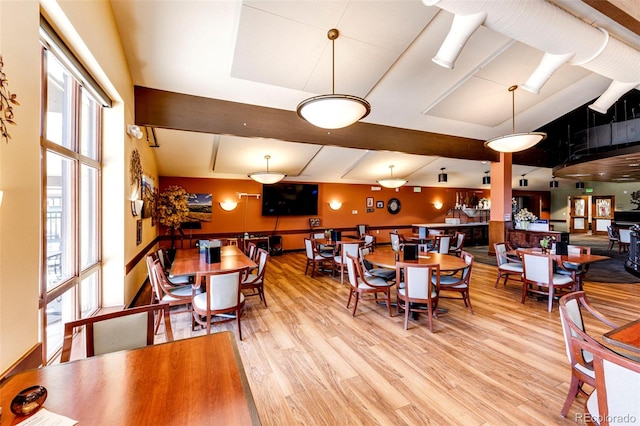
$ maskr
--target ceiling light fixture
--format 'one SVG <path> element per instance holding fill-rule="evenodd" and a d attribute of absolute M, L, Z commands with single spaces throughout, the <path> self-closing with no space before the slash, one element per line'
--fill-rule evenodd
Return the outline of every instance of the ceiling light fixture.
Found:
<path fill-rule="evenodd" d="M 525 174 L 521 174 L 522 178 L 519 181 L 519 186 L 524 187 L 528 186 L 528 181 L 525 177 Z"/>
<path fill-rule="evenodd" d="M 516 84 L 507 89 L 512 93 L 512 134 L 506 135 L 491 139 L 485 142 L 485 146 L 499 152 L 519 152 L 531 148 L 546 138 L 546 133 L 539 132 L 515 133 L 515 91 L 518 87 Z"/>
<path fill-rule="evenodd" d="M 438 182 L 445 183 L 447 182 L 448 178 L 448 177 L 446 173 L 444 173 L 445 168 L 440 168 L 441 172 L 438 176 Z"/>
<path fill-rule="evenodd" d="M 280 181 L 288 175 L 282 172 L 273 172 L 269 171 L 269 159 L 272 157 L 269 155 L 265 155 L 264 157 L 267 163 L 266 171 L 257 172 L 249 173 L 248 176 L 249 177 L 257 182 L 264 184 L 272 184 L 276 183 Z"/>
<path fill-rule="evenodd" d="M 352 95 L 340 94 L 335 94 L 335 40 L 339 35 L 338 29 L 330 29 L 327 34 L 332 43 L 332 93 L 309 98 L 300 102 L 297 108 L 297 115 L 315 126 L 327 129 L 336 129 L 349 126 L 367 116 L 371 110 L 371 106 L 366 100 Z"/>
<path fill-rule="evenodd" d="M 558 188 L 559 184 L 560 183 L 556 180 L 555 176 L 552 175 L 552 179 L 549 184 L 549 187 L 552 188 Z"/>
<path fill-rule="evenodd" d="M 491 183 L 491 179 L 489 175 L 490 172 L 488 171 L 484 171 L 485 175 L 482 180 L 482 184 L 485 185 L 489 184 Z"/>
<path fill-rule="evenodd" d="M 576 189 L 584 189 L 585 187 L 585 183 L 581 181 L 578 181 L 575 185 Z"/>
<path fill-rule="evenodd" d="M 386 188 L 398 188 L 402 186 L 407 183 L 407 180 L 393 177 L 393 171 L 394 165 L 390 165 L 389 167 L 390 171 L 390 178 L 377 180 L 377 183 L 382 186 Z"/>

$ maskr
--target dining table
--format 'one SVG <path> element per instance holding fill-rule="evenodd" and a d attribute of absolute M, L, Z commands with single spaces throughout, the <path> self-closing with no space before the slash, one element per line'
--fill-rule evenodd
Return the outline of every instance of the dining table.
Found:
<path fill-rule="evenodd" d="M 465 260 L 455 255 L 427 252 L 419 252 L 417 260 L 406 262 L 414 262 L 418 264 L 431 264 L 436 263 L 440 265 L 440 272 L 453 272 L 463 269 L 467 266 Z M 404 262 L 404 254 L 401 250 L 398 254 L 398 260 L 396 260 L 396 252 L 392 250 L 390 246 L 376 247 L 376 249 L 365 256 L 366 260 L 373 265 L 378 267 L 392 269 L 396 269 L 396 262 Z"/>
<path fill-rule="evenodd" d="M 3 409 L 0 419 L 0 426 L 16 424 L 30 417 L 15 416 L 9 409 L 13 398 L 24 389 L 38 385 L 45 387 L 48 394 L 43 404 L 45 411 L 40 408 L 31 416 L 42 416 L 51 413 L 77 421 L 79 425 L 138 425 L 142 424 L 183 425 L 209 424 L 260 425 L 260 421 L 233 332 L 221 332 L 213 334 L 173 341 L 131 350 L 121 351 L 25 371 L 9 377 L 0 386 L 0 405 Z"/>
<path fill-rule="evenodd" d="M 640 353 L 640 318 L 608 332 L 603 335 L 603 340 L 607 342 L 622 348 L 636 353 Z"/>
<path fill-rule="evenodd" d="M 257 264 L 235 245 L 221 246 L 220 262 L 212 263 L 208 263 L 206 259 L 205 253 L 200 251 L 199 248 L 179 249 L 176 250 L 176 255 L 171 265 L 170 276 L 194 275 L 200 272 L 222 271 L 245 268 L 250 269 L 257 267 Z"/>

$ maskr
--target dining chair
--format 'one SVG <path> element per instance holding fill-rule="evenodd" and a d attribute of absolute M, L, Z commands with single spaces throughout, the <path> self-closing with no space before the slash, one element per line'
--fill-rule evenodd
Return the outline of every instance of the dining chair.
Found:
<path fill-rule="evenodd" d="M 361 239 L 363 245 L 370 248 L 373 251 L 375 243 L 375 238 L 374 236 L 369 234 L 365 234 Z"/>
<path fill-rule="evenodd" d="M 253 261 L 255 261 L 256 252 L 257 246 L 255 243 L 248 241 L 250 242 L 246 242 L 245 253 L 246 256 Z"/>
<path fill-rule="evenodd" d="M 151 303 L 167 303 L 170 307 L 181 306 L 185 307 L 185 311 L 174 311 L 174 313 L 180 313 L 191 310 L 191 303 L 192 285 L 174 286 L 170 285 L 159 260 L 154 260 L 152 256 L 148 254 L 147 259 L 147 264 L 152 292 L 152 298 Z M 159 326 L 159 321 L 156 322 L 156 333 Z"/>
<path fill-rule="evenodd" d="M 344 273 L 348 265 L 347 255 L 350 255 L 358 258 L 359 255 L 358 250 L 360 246 L 360 242 L 350 243 L 341 242 L 338 246 L 339 254 L 334 255 L 334 268 L 339 269 L 340 272 L 341 284 L 344 284 Z"/>
<path fill-rule="evenodd" d="M 524 304 L 528 293 L 543 295 L 548 296 L 548 312 L 552 312 L 553 298 L 559 295 L 559 291 L 563 290 L 576 291 L 576 285 L 575 270 L 566 275 L 559 274 L 554 272 L 554 262 L 559 269 L 564 267 L 560 260 L 560 256 L 538 253 L 522 252 L 523 268 L 522 304 Z M 555 262 L 556 258 L 559 261 Z"/>
<path fill-rule="evenodd" d="M 460 256 L 465 262 L 467 266 L 461 272 L 460 276 L 454 275 L 442 275 L 440 278 L 440 289 L 439 298 L 458 299 L 462 299 L 466 307 L 468 307 L 473 316 L 473 309 L 471 305 L 469 292 L 470 286 L 471 275 L 474 257 L 470 252 L 462 251 Z M 443 292 L 452 292 L 459 293 L 460 297 L 452 296 L 447 296 L 443 295 Z M 435 281 L 436 277 L 432 277 L 432 281 Z"/>
<path fill-rule="evenodd" d="M 595 389 L 587 399 L 585 406 L 585 416 L 599 426 L 637 424 L 640 417 L 640 405 L 637 400 L 640 390 L 640 362 L 635 361 L 614 352 L 596 341 L 589 341 L 573 340 L 576 350 L 589 351 L 593 357 L 592 361 L 595 377 Z"/>
<path fill-rule="evenodd" d="M 192 331 L 196 324 L 206 328 L 206 333 L 210 334 L 211 325 L 229 321 L 236 320 L 239 340 L 242 340 L 241 319 L 245 298 L 241 291 L 241 279 L 247 268 L 239 268 L 230 270 L 201 272 L 197 273 L 195 282 L 192 291 Z M 197 294 L 197 290 L 204 285 L 204 291 Z"/>
<path fill-rule="evenodd" d="M 610 320 L 590 304 L 584 291 L 577 291 L 562 296 L 559 301 L 559 309 L 567 357 L 571 366 L 571 381 L 564 405 L 560 413 L 564 418 L 578 394 L 589 395 L 582 387 L 585 384 L 595 388 L 595 376 L 592 363 L 593 359 L 592 353 L 579 348 L 575 348 L 572 344 L 572 340 L 593 341 L 595 340 L 588 334 L 584 322 L 583 315 L 586 311 L 597 320 L 611 329 L 617 328 L 616 324 Z"/>
<path fill-rule="evenodd" d="M 507 256 L 507 252 L 512 250 L 510 246 L 507 242 L 494 243 L 494 250 L 495 252 L 498 270 L 498 275 L 496 279 L 495 288 L 503 277 L 505 287 L 508 279 L 510 279 L 522 282 L 523 269 L 521 260 Z"/>
<path fill-rule="evenodd" d="M 164 319 L 166 342 L 173 341 L 173 335 L 169 313 L 169 304 L 162 303 L 121 310 L 67 322 L 64 326 L 64 332 L 63 345 L 60 362 L 68 362 L 71 357 L 73 338 L 78 335 L 75 328 L 84 327 L 85 352 L 86 358 L 118 351 L 134 349 L 154 344 L 154 326 L 155 316 Z"/>
<path fill-rule="evenodd" d="M 258 248 L 256 258 L 258 266 L 256 274 L 247 273 L 242 277 L 241 288 L 243 290 L 252 290 L 251 294 L 243 293 L 247 296 L 251 296 L 258 295 L 264 303 L 265 307 L 267 307 L 266 298 L 264 292 L 264 281 L 268 256 L 268 252 L 262 248 Z"/>
<path fill-rule="evenodd" d="M 361 239 L 369 232 L 368 225 L 364 224 L 358 224 L 357 227 L 358 238 Z"/>
<path fill-rule="evenodd" d="M 623 252 L 628 252 L 631 241 L 630 238 L 630 229 L 619 229 L 619 233 L 618 250 L 619 254 Z"/>
<path fill-rule="evenodd" d="M 376 277 L 384 279 L 386 281 L 394 281 L 396 274 L 395 269 L 382 268 L 374 267 L 371 263 L 367 261 L 366 256 L 371 252 L 371 248 L 367 246 L 363 246 L 359 248 L 359 256 L 362 263 L 363 273 L 365 277 Z"/>
<path fill-rule="evenodd" d="M 333 252 L 331 253 L 331 257 L 321 255 L 317 248 L 317 244 L 314 240 L 307 238 L 304 239 L 305 245 L 305 252 L 307 261 L 305 269 L 305 274 L 306 276 L 309 266 L 311 266 L 311 277 L 313 278 L 316 267 L 316 264 L 320 268 L 326 268 L 328 263 L 332 264 L 331 265 L 331 269 L 333 272 Z"/>
<path fill-rule="evenodd" d="M 346 258 L 350 288 L 349 298 L 347 304 L 347 309 L 349 308 L 352 298 L 355 298 L 352 316 L 355 316 L 359 300 L 366 294 L 373 294 L 376 301 L 378 294 L 384 294 L 389 316 L 393 316 L 391 309 L 391 287 L 396 283 L 387 281 L 382 278 L 372 276 L 368 277 L 364 274 L 362 265 L 359 256 L 347 253 Z"/>
<path fill-rule="evenodd" d="M 453 239 L 453 243 L 454 244 L 449 247 L 449 254 L 457 255 L 458 256 L 462 257 L 462 250 L 463 248 L 466 235 L 462 232 L 456 232 L 454 235 Z"/>
<path fill-rule="evenodd" d="M 609 251 L 613 249 L 614 244 L 619 242 L 619 234 L 618 229 L 613 227 L 614 226 L 607 226 L 607 232 L 609 240 L 609 244 L 607 250 Z"/>
<path fill-rule="evenodd" d="M 433 253 L 448 254 L 449 252 L 451 237 L 450 235 L 436 235 L 434 243 L 430 252 Z"/>
<path fill-rule="evenodd" d="M 438 263 L 430 264 L 421 264 L 401 262 L 396 262 L 397 304 L 397 312 L 404 310 L 405 315 L 404 320 L 404 329 L 408 330 L 409 313 L 425 313 L 428 315 L 429 329 L 433 333 L 432 317 L 437 317 L 437 308 L 440 286 L 440 267 Z"/>
<path fill-rule="evenodd" d="M 556 272 L 565 275 L 570 275 L 572 271 L 575 271 L 575 277 L 577 286 L 576 290 L 581 290 L 582 288 L 583 277 L 585 276 L 589 268 L 589 264 L 583 264 L 572 262 L 563 262 L 564 269 L 558 267 Z M 568 255 L 591 255 L 591 247 L 587 246 L 567 245 L 567 251 Z"/>
<path fill-rule="evenodd" d="M 170 276 L 171 262 L 169 258 L 168 254 L 165 248 L 159 248 L 156 252 L 156 257 L 160 262 L 167 278 L 168 283 L 175 286 L 190 284 L 193 282 L 193 276 L 186 275 L 174 276 Z"/>
<path fill-rule="evenodd" d="M 399 253 L 402 248 L 402 244 L 400 235 L 396 233 L 392 232 L 391 234 L 390 232 L 390 241 L 392 250 L 396 252 L 397 253 Z"/>

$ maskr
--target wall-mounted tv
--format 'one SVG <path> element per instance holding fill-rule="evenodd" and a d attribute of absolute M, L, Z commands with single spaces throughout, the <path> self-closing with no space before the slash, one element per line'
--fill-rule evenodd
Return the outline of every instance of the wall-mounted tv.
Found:
<path fill-rule="evenodd" d="M 281 182 L 275 184 L 263 185 L 262 196 L 262 216 L 313 216 L 318 214 L 318 184 L 309 184 Z"/>

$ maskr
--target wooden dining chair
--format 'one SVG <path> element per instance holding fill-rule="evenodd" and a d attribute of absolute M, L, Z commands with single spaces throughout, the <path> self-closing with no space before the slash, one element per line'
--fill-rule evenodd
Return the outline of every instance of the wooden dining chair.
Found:
<path fill-rule="evenodd" d="M 618 253 L 627 252 L 629 251 L 630 243 L 631 242 L 630 235 L 630 229 L 619 229 Z"/>
<path fill-rule="evenodd" d="M 428 317 L 429 329 L 433 333 L 432 317 L 437 317 L 437 307 L 440 288 L 440 267 L 438 263 L 430 264 L 421 264 L 402 262 L 397 262 L 396 267 L 397 313 L 404 309 L 404 329 L 407 330 L 410 313 L 426 313 Z"/>
<path fill-rule="evenodd" d="M 375 267 L 367 261 L 366 256 L 372 251 L 370 246 L 363 246 L 359 248 L 359 255 L 361 263 L 363 269 L 363 273 L 365 277 L 376 277 L 384 279 L 386 281 L 391 281 L 395 280 L 396 273 L 394 269 L 384 268 Z"/>
<path fill-rule="evenodd" d="M 612 351 L 596 341 L 589 341 L 573 340 L 574 351 L 587 351 L 593 355 L 592 363 L 595 376 L 595 389 L 588 398 L 585 405 L 585 413 L 592 422 L 600 426 L 632 424 L 637 424 L 640 417 L 640 405 L 637 400 L 640 390 L 640 363 Z"/>
<path fill-rule="evenodd" d="M 434 253 L 447 254 L 449 253 L 451 239 L 451 235 L 435 235 L 435 241 L 433 246 L 430 252 Z"/>
<path fill-rule="evenodd" d="M 156 257 L 160 262 L 167 278 L 168 283 L 174 286 L 179 286 L 189 284 L 193 282 L 194 277 L 190 275 L 170 276 L 171 261 L 167 252 L 166 248 L 159 248 L 156 252 Z"/>
<path fill-rule="evenodd" d="M 358 258 L 359 254 L 358 251 L 360 246 L 360 242 L 349 243 L 341 242 L 338 246 L 339 252 L 334 255 L 334 268 L 340 272 L 341 284 L 344 284 L 344 275 L 346 268 L 347 270 L 348 262 L 347 256 L 350 255 Z"/>
<path fill-rule="evenodd" d="M 449 248 L 449 254 L 457 255 L 458 256 L 462 257 L 462 250 L 463 248 L 466 235 L 464 232 L 456 232 L 454 235 L 453 239 L 453 243 Z"/>
<path fill-rule="evenodd" d="M 494 243 L 494 248 L 498 270 L 498 274 L 496 279 L 495 288 L 503 277 L 505 287 L 508 279 L 516 280 L 522 283 L 522 277 L 523 271 L 522 262 L 520 259 L 512 258 L 507 256 L 507 251 L 511 250 L 510 245 L 506 242 Z"/>
<path fill-rule="evenodd" d="M 247 273 L 242 277 L 241 288 L 243 290 L 248 290 L 252 291 L 248 295 L 245 291 L 245 296 L 251 296 L 258 295 L 267 308 L 266 298 L 264 292 L 264 281 L 266 270 L 267 261 L 269 256 L 267 251 L 261 248 L 258 248 L 256 258 L 258 265 L 256 274 Z"/>
<path fill-rule="evenodd" d="M 548 312 L 552 312 L 553 301 L 554 297 L 558 296 L 560 291 L 564 290 L 575 291 L 577 287 L 575 275 L 575 271 L 571 271 L 566 275 L 559 274 L 554 272 L 554 263 L 559 268 L 565 269 L 559 256 L 537 253 L 522 252 L 523 270 L 522 304 L 524 304 L 528 293 L 548 296 Z"/>
<path fill-rule="evenodd" d="M 575 277 L 577 286 L 576 290 L 582 290 L 582 285 L 583 279 L 589 269 L 589 264 L 582 264 L 568 261 L 563 263 L 564 268 L 558 268 L 556 272 L 565 275 L 570 275 L 572 271 L 575 271 Z M 591 247 L 587 246 L 567 245 L 567 251 L 568 255 L 591 255 Z"/>
<path fill-rule="evenodd" d="M 306 260 L 305 275 L 306 275 L 310 266 L 311 266 L 311 278 L 313 278 L 317 265 L 319 269 L 326 269 L 328 264 L 331 265 L 331 269 L 333 272 L 333 252 L 331 252 L 331 256 L 323 256 L 317 249 L 317 244 L 314 240 L 307 238 L 304 239 L 305 244 L 305 248 Z"/>
<path fill-rule="evenodd" d="M 173 341 L 173 335 L 169 313 L 169 305 L 164 303 L 131 308 L 85 318 L 65 323 L 64 330 L 63 347 L 60 362 L 68 362 L 71 357 L 73 338 L 78 335 L 76 328 L 84 328 L 85 350 L 85 356 L 89 357 L 124 350 L 134 349 L 154 344 L 155 333 L 154 328 L 155 316 L 164 320 L 166 341 Z"/>
<path fill-rule="evenodd" d="M 158 259 L 154 260 L 152 256 L 148 254 L 147 259 L 147 264 L 152 292 L 152 298 L 151 303 L 167 303 L 171 307 L 180 306 L 184 306 L 185 310 L 173 311 L 174 313 L 190 312 L 191 306 L 192 285 L 174 286 L 169 284 L 163 268 Z M 157 321 L 155 329 L 157 333 L 159 326 L 159 321 Z"/>
<path fill-rule="evenodd" d="M 613 249 L 614 244 L 618 243 L 619 241 L 619 234 L 618 229 L 613 227 L 614 226 L 607 226 L 607 232 L 609 240 L 609 244 L 607 250 L 609 251 Z"/>
<path fill-rule="evenodd" d="M 466 307 L 468 307 L 473 316 L 473 309 L 471 305 L 469 290 L 470 290 L 471 275 L 474 258 L 474 256 L 466 251 L 462 251 L 461 257 L 465 262 L 467 266 L 462 270 L 460 276 L 456 275 L 442 275 L 440 278 L 440 289 L 439 298 L 456 299 L 462 299 Z M 459 296 L 446 296 L 446 292 L 459 293 Z M 436 277 L 432 277 L 432 281 L 436 279 Z"/>
<path fill-rule="evenodd" d="M 559 299 L 559 309 L 567 357 L 571 366 L 571 380 L 568 393 L 561 412 L 564 418 L 578 394 L 589 395 L 583 388 L 584 383 L 595 388 L 595 374 L 593 368 L 593 354 L 589 352 L 576 347 L 572 342 L 575 340 L 588 341 L 595 341 L 587 332 L 584 320 L 584 313 L 587 313 L 610 329 L 618 328 L 616 324 L 610 320 L 590 304 L 584 291 L 577 291 L 565 295 Z"/>
<path fill-rule="evenodd" d="M 241 319 L 245 298 L 241 291 L 241 279 L 247 268 L 240 268 L 231 270 L 200 272 L 196 274 L 196 280 L 193 286 L 192 301 L 192 331 L 197 323 L 206 329 L 206 333 L 210 334 L 212 323 L 221 323 L 236 320 L 239 340 L 242 340 Z M 204 291 L 198 294 L 197 290 L 204 285 Z"/>
<path fill-rule="evenodd" d="M 350 291 L 347 304 L 347 309 L 349 308 L 352 298 L 354 298 L 354 306 L 352 316 L 355 316 L 357 309 L 359 300 L 366 294 L 373 294 L 376 301 L 379 293 L 384 295 L 388 311 L 390 317 L 393 316 L 391 308 L 391 288 L 395 283 L 386 280 L 382 278 L 370 276 L 368 277 L 364 274 L 361 259 L 358 254 L 354 255 L 347 253 L 346 256 L 349 284 L 350 284 Z"/>

